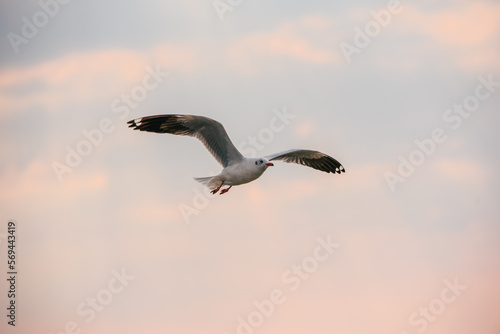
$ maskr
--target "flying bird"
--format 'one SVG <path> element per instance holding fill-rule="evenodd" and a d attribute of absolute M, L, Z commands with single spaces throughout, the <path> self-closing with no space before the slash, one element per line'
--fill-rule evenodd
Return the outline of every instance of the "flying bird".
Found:
<path fill-rule="evenodd" d="M 244 157 L 232 143 L 222 124 L 210 118 L 201 116 L 191 115 L 168 114 L 144 117 L 131 120 L 126 123 L 135 130 L 159 133 L 167 133 L 194 137 L 200 140 L 213 156 L 224 167 L 218 175 L 194 179 L 210 188 L 212 194 L 216 194 L 219 190 L 221 195 L 229 191 L 232 186 L 249 183 L 260 177 L 269 167 L 274 165 L 271 161 L 280 160 L 289 163 L 301 164 L 324 172 L 341 174 L 345 171 L 344 167 L 334 158 L 318 151 L 302 149 L 293 149 L 263 157 L 257 158 Z M 229 187 L 221 190 L 224 186 Z"/>

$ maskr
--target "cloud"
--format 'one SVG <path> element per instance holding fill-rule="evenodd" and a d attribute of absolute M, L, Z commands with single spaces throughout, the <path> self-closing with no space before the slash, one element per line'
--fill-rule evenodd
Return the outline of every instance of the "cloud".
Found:
<path fill-rule="evenodd" d="M 488 179 L 488 171 L 486 167 L 474 161 L 463 159 L 459 159 L 441 158 L 433 162 L 433 168 L 440 174 L 440 178 L 448 179 L 451 182 L 458 184 L 466 182 L 478 186 L 484 185 L 486 180 Z"/>
<path fill-rule="evenodd" d="M 12 202 L 19 203 L 29 201 L 35 198 L 45 198 L 41 203 L 57 203 L 59 200 L 74 199 L 79 196 L 92 192 L 96 193 L 101 191 L 106 187 L 107 181 L 107 175 L 102 170 L 88 175 L 77 173 L 73 175 L 64 182 L 59 183 L 54 172 L 51 167 L 51 162 L 37 159 L 32 161 L 25 169 L 17 169 L 12 165 L 8 165 L 0 175 L 0 200 L 8 202 Z"/>
<path fill-rule="evenodd" d="M 464 2 L 460 5 L 446 8 L 430 13 L 420 9 L 415 4 L 407 5 L 401 15 L 404 16 L 403 30 L 404 34 L 411 36 L 412 34 L 426 37 L 425 45 L 421 45 L 421 53 L 416 50 L 416 56 L 421 57 L 421 61 L 435 57 L 444 52 L 442 60 L 466 71 L 481 71 L 495 68 L 500 64 L 497 43 L 500 33 L 498 27 L 498 18 L 500 14 L 500 4 L 493 2 L 478 1 L 480 2 Z"/>
<path fill-rule="evenodd" d="M 500 11 L 500 7 L 497 3 L 489 2 L 468 2 L 467 5 L 459 9 L 454 8 L 438 13 L 426 15 L 430 20 L 429 24 L 423 27 L 425 31 L 431 34 L 439 42 L 443 44 L 465 48 L 481 45 L 490 42 L 498 32 L 498 15 Z M 477 24 L 479 19 L 482 24 Z"/>
<path fill-rule="evenodd" d="M 457 6 L 445 7 L 434 12 L 429 12 L 415 4 L 405 4 L 401 13 L 394 17 L 389 25 L 381 30 L 381 36 L 387 35 L 385 51 L 374 55 L 370 61 L 376 62 L 378 66 L 407 71 L 414 71 L 430 62 L 444 63 L 446 69 L 450 66 L 468 71 L 483 71 L 498 67 L 499 63 L 498 51 L 496 46 L 499 34 L 497 18 L 500 14 L 500 5 L 493 2 L 464 2 Z M 369 8 L 361 9 L 357 7 L 346 12 L 328 16 L 323 14 L 307 15 L 295 20 L 284 23 L 271 31 L 251 33 L 235 41 L 227 49 L 228 64 L 235 70 L 248 75 L 253 75 L 264 72 L 269 73 L 283 72 L 287 60 L 315 66 L 348 65 L 342 55 L 338 46 L 343 36 L 347 33 L 350 37 L 343 40 L 352 39 L 352 30 L 347 19 L 360 22 L 374 19 L 365 15 L 370 12 Z M 369 47 L 373 49 L 381 37 L 376 36 Z M 364 28 L 364 23 L 356 25 Z M 420 38 L 408 38 L 408 36 Z"/>
<path fill-rule="evenodd" d="M 129 219 L 135 221 L 147 221 L 161 226 L 162 225 L 173 221 L 179 224 L 183 224 L 183 217 L 181 216 L 181 212 L 178 206 L 159 203 L 151 203 L 151 199 L 149 198 L 150 201 L 139 203 L 133 206 L 129 206 L 123 209 L 122 215 L 124 219 Z"/>
<path fill-rule="evenodd" d="M 286 60 L 291 60 L 303 63 L 322 66 L 323 65 L 340 64 L 342 60 L 340 55 L 336 48 L 332 47 L 331 40 L 331 19 L 319 16 L 306 16 L 298 20 L 282 24 L 273 31 L 252 33 L 237 40 L 228 48 L 227 55 L 232 68 L 246 74 L 254 74 L 266 71 L 275 72 L 283 68 L 279 64 Z"/>
<path fill-rule="evenodd" d="M 3 70 L 0 79 L 0 107 L 4 114 L 25 110 L 32 107 L 40 107 L 53 111 L 62 110 L 69 105 L 77 103 L 88 103 L 93 100 L 105 98 L 112 100 L 124 92 L 130 91 L 131 86 L 140 83 L 147 72 L 148 67 L 154 68 L 158 65 L 165 71 L 192 71 L 199 63 L 194 49 L 177 45 L 161 44 L 153 48 L 142 52 L 124 49 L 101 50 L 95 52 L 75 53 L 53 60 L 27 67 L 9 68 Z"/>
<path fill-rule="evenodd" d="M 201 33 L 209 42 L 177 36 L 179 42 L 159 43 L 143 49 L 105 49 L 69 54 L 27 67 L 4 68 L 0 77 L 0 113 L 17 119 L 5 123 L 4 165 L 0 170 L 0 201 L 3 213 L 19 221 L 26 277 L 36 277 L 41 284 L 33 284 L 20 300 L 48 333 L 62 327 L 76 316 L 74 306 L 103 287 L 112 268 L 124 266 L 138 279 L 84 332 L 139 332 L 146 323 L 153 332 L 212 333 L 234 332 L 237 316 L 247 316 L 255 300 L 264 300 L 272 288 L 289 288 L 280 281 L 283 271 L 310 255 L 315 238 L 329 233 L 343 245 L 297 292 L 287 294 L 287 301 L 255 332 L 270 333 L 396 333 L 413 330 L 406 318 L 440 294 L 443 279 L 457 277 L 471 288 L 428 329 L 428 334 L 440 332 L 471 333 L 479 321 L 484 331 L 499 332 L 494 310 L 499 309 L 498 218 L 495 202 L 493 163 L 497 160 L 484 154 L 477 160 L 434 156 L 392 194 L 383 173 L 394 168 L 395 153 L 386 150 L 406 140 L 390 132 L 409 111 L 403 108 L 391 119 L 383 112 L 395 106 L 384 101 L 411 103 L 407 82 L 424 87 L 427 81 L 414 81 L 418 68 L 434 62 L 459 71 L 486 69 L 496 62 L 494 16 L 499 16 L 496 3 L 458 1 L 456 5 L 428 12 L 414 2 L 405 9 L 351 66 L 338 53 L 339 25 L 350 19 L 363 21 L 372 8 L 345 9 L 311 15 L 306 7 L 297 19 L 261 21 L 271 29 L 257 30 L 262 26 L 236 19 L 251 13 L 242 6 L 234 14 L 233 26 L 216 21 L 216 29 Z M 60 184 L 50 165 L 54 157 L 82 138 L 80 129 L 93 127 L 108 111 L 109 102 L 142 80 L 146 67 L 156 65 L 194 80 L 171 82 L 176 89 L 138 108 L 143 115 L 157 108 L 213 114 L 231 130 L 251 116 L 254 123 L 266 118 L 241 98 L 250 84 L 259 106 L 275 105 L 283 97 L 296 110 L 302 102 L 314 114 L 344 99 L 347 106 L 366 100 L 368 113 L 328 112 L 308 116 L 280 135 L 284 145 L 318 148 L 345 163 L 346 174 L 327 174 L 294 164 L 278 163 L 255 182 L 237 187 L 224 196 L 209 196 L 205 207 L 185 225 L 178 206 L 193 205 L 199 185 L 189 177 L 216 163 L 199 142 L 173 136 L 135 135 L 123 123 L 112 136 Z M 278 85 L 272 95 L 263 80 L 243 80 L 239 87 L 227 71 L 248 75 L 273 74 Z M 377 133 L 348 129 L 341 122 L 333 134 L 327 118 L 351 118 L 360 129 L 366 124 Z M 399 62 L 406 66 L 403 79 L 391 83 L 378 74 Z M 204 84 L 232 82 L 220 98 L 203 96 L 213 94 Z M 47 129 L 47 141 L 39 140 L 25 122 Z M 313 71 L 311 85 L 293 72 L 299 67 Z M 30 108 L 46 108 L 42 123 L 32 120 Z M 222 117 L 218 105 L 240 104 Z M 103 105 L 105 109 L 88 116 L 89 104 Z M 329 147 L 339 140 L 352 143 L 332 151 Z M 23 151 L 37 142 L 48 149 Z M 420 127 L 414 122 L 403 128 L 410 133 Z M 370 66 L 375 56 L 385 67 Z M 239 30 L 211 36 L 234 26 Z M 482 207 L 470 199 L 481 196 Z M 361 75 L 354 70 L 366 61 Z M 172 164 L 172 156 L 180 156 L 182 161 Z M 208 14 L 217 19 L 210 2 Z M 39 308 L 50 299 L 50 309 Z M 344 31 L 352 34 L 351 20 Z M 297 89 L 305 82 L 310 91 Z M 386 51 L 378 48 L 387 40 Z M 389 148 L 379 142 L 390 140 Z M 403 87 L 394 93 L 387 89 Z M 168 108 L 170 104 L 187 108 Z"/>
<path fill-rule="evenodd" d="M 138 79 L 146 64 L 137 53 L 130 51 L 111 50 L 98 52 L 74 54 L 25 68 L 13 68 L 4 70 L 0 82 L 1 106 L 4 111 L 23 110 L 35 106 L 42 106 L 49 110 L 57 110 L 68 103 L 74 103 L 83 102 L 100 96 L 115 95 L 126 85 Z M 34 86 L 37 88 L 26 91 L 28 86 Z"/>
<path fill-rule="evenodd" d="M 306 138 L 315 130 L 316 126 L 316 125 L 313 120 L 308 120 L 302 122 L 296 126 L 294 130 L 297 135 L 301 138 Z"/>

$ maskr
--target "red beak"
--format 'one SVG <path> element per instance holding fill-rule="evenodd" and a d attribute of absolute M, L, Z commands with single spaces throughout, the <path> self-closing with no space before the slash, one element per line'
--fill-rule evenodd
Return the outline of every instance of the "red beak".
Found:
<path fill-rule="evenodd" d="M 265 165 L 267 166 L 274 166 L 274 164 L 270 162 Z"/>

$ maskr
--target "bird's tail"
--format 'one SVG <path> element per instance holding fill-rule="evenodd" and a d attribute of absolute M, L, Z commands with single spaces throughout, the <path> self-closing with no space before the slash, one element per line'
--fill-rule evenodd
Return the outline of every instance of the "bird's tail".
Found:
<path fill-rule="evenodd" d="M 209 176 L 211 177 L 207 177 L 193 178 L 197 181 L 201 183 L 211 189 L 214 189 L 218 187 L 220 183 L 220 181 L 217 176 Z"/>

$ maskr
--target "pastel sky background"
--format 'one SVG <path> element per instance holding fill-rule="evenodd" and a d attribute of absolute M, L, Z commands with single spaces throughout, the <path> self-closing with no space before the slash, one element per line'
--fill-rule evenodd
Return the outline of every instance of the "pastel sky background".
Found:
<path fill-rule="evenodd" d="M 338 46 L 343 42 L 353 44 L 355 30 L 374 20 L 371 11 L 387 10 L 386 0 L 242 1 L 220 19 L 210 0 L 69 1 L 15 51 L 8 37 L 10 32 L 22 35 L 23 20 L 44 19 L 39 1 L 1 1 L 0 7 L 0 150 L 1 332 L 30 334 L 70 332 L 90 334 L 127 333 L 238 334 L 238 321 L 256 312 L 254 302 L 269 299 L 272 290 L 281 290 L 286 298 L 258 328 L 240 329 L 240 333 L 335 334 L 446 334 L 500 334 L 500 186 L 499 125 L 500 87 L 479 90 L 490 95 L 465 119 L 446 113 L 453 105 L 472 100 L 481 79 L 500 82 L 500 3 L 495 0 L 401 1 L 400 10 L 372 41 L 348 62 Z M 199 197 L 204 188 L 191 177 L 208 176 L 221 168 L 200 143 L 191 138 L 130 131 L 125 122 L 132 118 L 163 113 L 201 114 L 223 122 L 234 143 L 249 148 L 249 136 L 257 137 L 274 122 L 276 109 L 295 116 L 257 150 L 261 156 L 292 148 L 313 148 L 336 157 L 347 168 L 344 175 L 325 174 L 297 165 L 278 163 L 254 183 L 233 188 L 226 196 Z M 17 327 L 6 324 L 6 225 L 11 218 L 17 222 L 18 244 Z M 414 172 L 391 190 L 385 176 L 387 172 L 397 173 L 400 159 L 418 155 L 415 141 L 429 138 L 437 127 L 446 137 Z M 87 140 L 82 131 L 95 129 L 107 118 L 112 128 L 72 172 L 64 173 L 60 182 L 52 167 L 54 162 L 64 164 L 68 152 Z M 293 290 L 284 278 L 294 264 L 310 263 L 319 239 L 329 238 L 341 245 Z M 126 114 L 113 112 L 112 104 L 124 94 L 138 93 L 145 77 L 156 68 L 169 74 Z M 92 320 L 76 311 L 80 304 L 98 296 L 107 302 Z M 134 276 L 121 291 L 106 299 L 114 271 Z M 442 302 L 447 280 L 467 287 L 451 303 Z M 420 313 L 431 305 L 438 314 L 428 322 Z M 188 206 L 195 210 L 182 216 Z"/>

